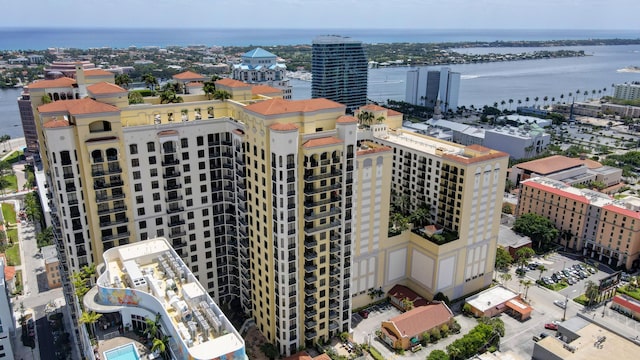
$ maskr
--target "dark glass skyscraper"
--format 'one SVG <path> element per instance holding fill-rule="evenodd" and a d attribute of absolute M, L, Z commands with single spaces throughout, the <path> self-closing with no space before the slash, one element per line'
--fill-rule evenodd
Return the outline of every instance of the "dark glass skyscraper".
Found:
<path fill-rule="evenodd" d="M 320 36 L 313 40 L 312 51 L 312 98 L 325 98 L 347 105 L 347 111 L 351 113 L 356 109 L 366 104 L 367 96 L 367 88 L 368 64 L 365 52 L 361 42 L 350 38 L 334 35 Z"/>

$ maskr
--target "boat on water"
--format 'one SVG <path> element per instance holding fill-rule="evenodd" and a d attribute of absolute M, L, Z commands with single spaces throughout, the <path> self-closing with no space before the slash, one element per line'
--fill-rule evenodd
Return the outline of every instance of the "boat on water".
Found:
<path fill-rule="evenodd" d="M 617 72 L 627 72 L 636 73 L 640 73 L 640 66 L 627 66 L 627 67 L 620 69 L 617 70 Z"/>

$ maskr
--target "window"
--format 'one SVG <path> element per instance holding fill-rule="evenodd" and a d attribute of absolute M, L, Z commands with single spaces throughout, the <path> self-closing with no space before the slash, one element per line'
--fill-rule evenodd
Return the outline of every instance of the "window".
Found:
<path fill-rule="evenodd" d="M 145 215 L 145 209 L 143 208 L 138 208 L 137 211 L 138 215 L 141 216 Z"/>
<path fill-rule="evenodd" d="M 155 201 L 159 201 L 160 199 L 160 193 L 153 193 L 153 200 Z"/>
<path fill-rule="evenodd" d="M 189 158 L 189 153 L 185 152 L 183 153 L 182 154 L 182 159 L 184 160 L 188 160 Z"/>
<path fill-rule="evenodd" d="M 155 143 L 153 142 L 148 142 L 147 144 L 147 148 L 148 152 L 154 152 L 155 150 Z"/>
<path fill-rule="evenodd" d="M 152 181 L 151 186 L 152 184 L 152 189 L 156 189 L 160 186 L 159 185 L 158 181 Z"/>
<path fill-rule="evenodd" d="M 200 181 L 206 181 L 206 174 L 200 174 Z"/>
<path fill-rule="evenodd" d="M 157 213 L 161 212 L 161 206 L 160 204 L 156 204 L 155 206 L 154 204 L 154 212 Z"/>
<path fill-rule="evenodd" d="M 190 171 L 190 164 L 184 164 L 183 167 L 183 171 L 186 172 Z"/>
<path fill-rule="evenodd" d="M 158 226 L 163 224 L 163 222 L 162 218 L 156 218 L 156 225 L 158 225 Z"/>
<path fill-rule="evenodd" d="M 197 146 L 203 146 L 204 142 L 203 140 L 203 136 L 198 136 L 197 139 Z"/>
<path fill-rule="evenodd" d="M 144 202 L 143 197 L 144 196 L 139 195 L 141 196 L 136 196 L 136 204 L 142 204 Z"/>
<path fill-rule="evenodd" d="M 150 176 L 152 177 L 156 177 L 158 174 L 157 169 L 150 169 Z"/>
<path fill-rule="evenodd" d="M 182 138 L 181 141 L 181 147 L 184 148 L 188 148 L 188 139 L 186 138 Z"/>
<path fill-rule="evenodd" d="M 205 157 L 205 153 L 204 150 L 198 150 L 198 158 L 203 158 Z"/>
<path fill-rule="evenodd" d="M 150 156 L 149 159 L 149 164 L 156 164 L 156 157 L 154 156 Z"/>
<path fill-rule="evenodd" d="M 136 144 L 131 144 L 129 145 L 130 153 L 132 154 L 136 154 L 138 153 L 138 149 Z"/>
<path fill-rule="evenodd" d="M 201 202 L 202 204 L 206 204 L 208 201 L 208 197 L 206 196 L 202 196 L 201 198 Z"/>
<path fill-rule="evenodd" d="M 132 166 L 133 167 L 138 167 L 139 165 L 139 159 L 136 158 L 131 160 Z"/>
<path fill-rule="evenodd" d="M 140 171 L 134 171 L 133 174 L 133 178 L 136 180 L 140 179 L 141 175 Z"/>
<path fill-rule="evenodd" d="M 201 185 L 200 187 L 200 191 L 202 192 L 206 192 L 207 190 L 207 186 L 205 185 Z"/>
<path fill-rule="evenodd" d="M 139 224 L 140 229 L 146 229 L 146 221 L 140 221 Z"/>
<path fill-rule="evenodd" d="M 139 192 L 142 191 L 142 185 L 140 184 L 135 184 L 134 186 L 135 192 Z"/>
<path fill-rule="evenodd" d="M 199 162 L 199 164 L 198 165 L 200 170 L 204 170 L 205 168 L 205 162 Z"/>

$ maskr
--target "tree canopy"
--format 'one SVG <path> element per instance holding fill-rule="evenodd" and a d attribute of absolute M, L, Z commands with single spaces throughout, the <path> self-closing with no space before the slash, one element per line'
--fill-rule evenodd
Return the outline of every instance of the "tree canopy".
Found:
<path fill-rule="evenodd" d="M 513 258 L 508 251 L 501 247 L 498 247 L 496 253 L 495 268 L 499 270 L 503 270 L 507 269 L 509 265 L 513 262 Z"/>
<path fill-rule="evenodd" d="M 537 244 L 537 249 L 543 249 L 549 246 L 559 235 L 559 231 L 555 227 L 554 223 L 550 220 L 540 215 L 533 213 L 527 213 L 518 217 L 514 223 L 512 230 L 525 236 L 529 236 L 534 244 Z"/>

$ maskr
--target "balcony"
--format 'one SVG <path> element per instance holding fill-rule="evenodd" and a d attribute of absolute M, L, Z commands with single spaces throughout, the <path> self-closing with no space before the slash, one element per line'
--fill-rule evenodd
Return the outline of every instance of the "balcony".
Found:
<path fill-rule="evenodd" d="M 311 239 L 309 240 L 305 240 L 304 244 L 306 248 L 312 248 L 318 245 L 317 241 L 315 239 Z"/>
<path fill-rule="evenodd" d="M 168 223 L 169 228 L 170 227 L 173 227 L 183 225 L 185 224 L 185 220 L 180 219 L 178 220 L 172 221 Z"/>
<path fill-rule="evenodd" d="M 170 171 L 164 174 L 163 175 L 163 179 L 175 178 L 180 176 L 180 172 L 178 171 Z"/>
<path fill-rule="evenodd" d="M 123 194 L 113 194 L 115 195 L 107 196 L 96 196 L 96 202 L 100 203 L 101 202 L 111 201 L 124 198 L 126 196 Z M 69 201 L 69 204 L 71 204 L 71 201 Z"/>
<path fill-rule="evenodd" d="M 118 206 L 120 207 L 109 208 L 98 210 L 98 214 L 101 215 L 113 213 L 118 212 L 126 211 L 128 207 L 124 206 Z"/>
<path fill-rule="evenodd" d="M 114 235 L 103 236 L 102 239 L 104 241 L 110 241 L 118 239 L 126 238 L 130 236 L 130 232 L 121 232 L 123 233 L 112 234 Z"/>
<path fill-rule="evenodd" d="M 322 200 L 314 201 L 305 201 L 304 206 L 307 208 L 311 208 L 329 204 L 333 202 L 337 202 L 341 201 L 341 197 L 339 196 L 332 196 L 331 198 Z"/>
<path fill-rule="evenodd" d="M 171 208 L 167 208 L 166 212 L 168 213 L 166 214 L 171 214 L 184 211 L 184 208 L 182 207 L 169 207 Z"/>
<path fill-rule="evenodd" d="M 331 208 L 330 211 L 323 212 L 317 213 L 312 212 L 309 214 L 304 216 L 305 221 L 311 221 L 320 218 L 336 215 L 340 214 L 341 210 L 338 208 Z"/>
<path fill-rule="evenodd" d="M 335 319 L 339 318 L 339 313 L 337 311 L 331 310 L 329 312 L 329 318 L 331 319 Z"/>
<path fill-rule="evenodd" d="M 305 176 L 304 179 L 306 181 L 313 181 L 325 179 L 333 177 L 341 176 L 342 172 L 338 169 L 334 169 L 330 172 L 329 172 L 322 174 Z"/>
<path fill-rule="evenodd" d="M 171 184 L 173 185 L 168 185 L 164 187 L 165 192 L 166 191 L 171 190 L 175 190 L 183 188 L 181 184 Z"/>
<path fill-rule="evenodd" d="M 332 265 L 336 265 L 340 263 L 340 259 L 337 257 L 332 256 L 330 259 L 330 264 Z"/>
<path fill-rule="evenodd" d="M 304 322 L 305 326 L 305 328 L 310 329 L 312 329 L 316 327 L 317 326 L 317 322 L 312 320 L 308 320 Z"/>
<path fill-rule="evenodd" d="M 338 227 L 342 224 L 338 221 L 334 221 L 329 223 L 315 226 L 313 225 L 305 226 L 304 230 L 306 235 L 311 235 L 315 233 L 327 230 L 336 227 Z"/>
<path fill-rule="evenodd" d="M 105 181 L 99 181 L 99 180 L 94 182 L 94 190 L 103 189 L 114 187 L 123 186 L 124 182 L 120 180 L 121 181 L 113 181 L 109 183 L 103 182 Z M 74 189 L 72 190 L 75 190 L 75 186 Z M 69 189 L 66 190 L 69 191 Z"/>
<path fill-rule="evenodd" d="M 177 230 L 175 231 L 171 231 L 169 234 L 169 238 L 174 238 L 181 237 L 186 235 L 186 231 L 182 230 Z"/>
<path fill-rule="evenodd" d="M 331 321 L 329 324 L 329 330 L 331 331 L 335 330 L 339 328 L 339 325 L 335 322 Z"/>
<path fill-rule="evenodd" d="M 316 310 L 311 308 L 312 309 L 306 310 L 304 312 L 305 316 L 308 317 L 312 317 L 318 314 Z"/>
<path fill-rule="evenodd" d="M 317 335 L 318 334 L 314 331 L 306 331 L 305 334 L 305 339 L 308 340 L 313 340 Z"/>
<path fill-rule="evenodd" d="M 177 195 L 179 196 L 174 196 L 166 197 L 165 200 L 167 202 L 179 201 L 183 200 L 183 196 Z"/>
<path fill-rule="evenodd" d="M 317 281 L 317 277 L 313 275 L 308 275 L 304 277 L 305 283 L 310 284 L 315 283 Z"/>
<path fill-rule="evenodd" d="M 321 187 L 317 187 L 309 186 L 305 187 L 304 192 L 307 195 L 312 195 L 335 190 L 340 189 L 342 185 L 340 183 L 336 183 L 328 186 Z"/>
<path fill-rule="evenodd" d="M 334 301 L 332 299 L 329 303 L 329 307 L 330 309 L 334 309 L 339 307 L 339 303 L 338 301 Z"/>
<path fill-rule="evenodd" d="M 177 158 L 174 158 L 170 159 L 164 159 L 166 160 L 161 162 L 162 166 L 174 166 L 179 164 L 179 160 Z"/>
<path fill-rule="evenodd" d="M 304 267 L 305 271 L 308 272 L 312 272 L 316 270 L 317 270 L 317 266 L 314 264 L 306 264 Z"/>
<path fill-rule="evenodd" d="M 331 246 L 330 247 L 330 252 L 331 254 L 335 254 L 339 252 L 340 251 L 340 247 L 338 246 L 333 245 Z"/>
<path fill-rule="evenodd" d="M 74 172 L 65 172 L 63 176 L 64 179 L 70 179 L 75 177 L 76 176 L 72 173 Z"/>
<path fill-rule="evenodd" d="M 332 299 L 338 298 L 339 296 L 339 292 L 337 291 L 333 291 L 333 290 L 329 292 L 329 297 Z"/>
<path fill-rule="evenodd" d="M 317 299 L 316 301 L 315 297 L 307 297 L 304 301 L 304 303 L 308 306 L 312 306 L 316 304 L 317 304 Z"/>
<path fill-rule="evenodd" d="M 109 227 L 117 225 L 124 224 L 128 222 L 128 218 L 124 217 L 126 218 L 118 219 L 114 220 L 116 221 L 104 222 L 100 222 L 100 227 Z"/>
<path fill-rule="evenodd" d="M 315 260 L 318 256 L 319 255 L 315 252 L 311 251 L 312 252 L 305 252 L 304 256 L 306 260 Z"/>
<path fill-rule="evenodd" d="M 316 287 L 305 287 L 305 294 L 308 296 L 312 296 L 316 294 L 318 290 Z"/>
<path fill-rule="evenodd" d="M 92 172 L 92 176 L 95 177 L 99 177 L 109 175 L 118 174 L 122 173 L 122 169 L 119 167 L 108 167 L 105 171 L 104 169 L 98 170 L 93 170 Z"/>

